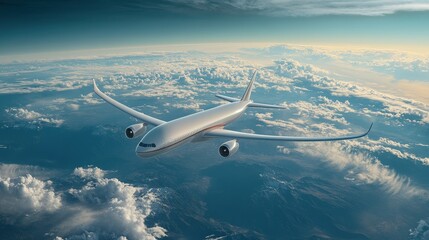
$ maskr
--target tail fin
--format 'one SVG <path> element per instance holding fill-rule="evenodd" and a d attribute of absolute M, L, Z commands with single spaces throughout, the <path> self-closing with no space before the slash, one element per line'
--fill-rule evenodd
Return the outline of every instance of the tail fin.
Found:
<path fill-rule="evenodd" d="M 255 71 L 247 88 L 242 98 L 241 97 L 241 101 L 246 101 L 250 100 L 251 93 L 253 86 L 254 81 L 256 77 L 257 71 Z"/>

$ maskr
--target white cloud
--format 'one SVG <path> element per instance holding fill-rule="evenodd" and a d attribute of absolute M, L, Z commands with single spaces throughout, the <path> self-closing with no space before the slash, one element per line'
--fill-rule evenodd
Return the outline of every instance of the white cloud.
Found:
<path fill-rule="evenodd" d="M 123 94 L 123 96 L 131 96 L 138 97 L 136 96 L 155 97 L 173 97 L 180 98 L 184 99 L 191 98 L 197 94 L 197 93 L 191 90 L 182 88 L 172 83 L 167 83 L 162 85 L 155 88 L 140 90 L 131 91 L 131 92 Z"/>
<path fill-rule="evenodd" d="M 61 126 L 64 122 L 64 120 L 63 119 L 59 119 L 49 118 L 44 117 L 39 119 L 37 119 L 41 122 L 42 122 L 54 125 L 57 127 Z"/>
<path fill-rule="evenodd" d="M 146 218 L 151 215 L 153 210 L 158 204 L 158 193 L 156 189 L 149 189 L 138 187 L 122 182 L 115 178 L 104 178 L 104 171 L 98 168 L 75 168 L 74 174 L 85 179 L 91 178 L 95 181 L 90 181 L 80 189 L 70 189 L 68 192 L 82 204 L 85 208 L 80 209 L 76 220 L 78 219 L 85 219 L 84 224 L 84 229 L 88 232 L 94 232 L 101 238 L 108 236 L 115 235 L 118 237 L 125 236 L 131 239 L 154 239 L 166 236 L 167 230 L 157 225 L 150 227 L 146 226 Z M 66 221 L 62 227 L 66 229 L 73 225 Z M 79 229 L 68 229 L 72 231 L 79 231 Z M 77 220 L 81 222 L 79 225 L 83 224 L 81 220 Z"/>
<path fill-rule="evenodd" d="M 346 178 L 369 184 L 376 183 L 384 187 L 388 192 L 393 194 L 400 193 L 409 196 L 420 196 L 429 197 L 427 192 L 417 187 L 411 185 L 409 178 L 400 176 L 393 170 L 385 166 L 377 159 L 369 155 L 362 152 L 362 149 L 373 151 L 388 151 L 398 157 L 417 159 L 415 156 L 400 151 L 391 147 L 409 147 L 409 145 L 396 142 L 386 138 L 381 138 L 377 140 L 364 139 L 340 142 L 312 143 L 295 143 L 295 148 L 291 149 L 283 146 L 277 146 L 278 151 L 286 154 L 290 154 L 291 150 L 299 152 L 306 155 L 319 158 L 323 161 L 327 161 L 341 170 L 352 170 L 353 177 L 349 176 Z M 259 120 L 271 126 L 275 126 L 288 130 L 288 135 L 294 135 L 317 136 L 324 135 L 326 136 L 333 135 L 337 136 L 350 134 L 350 130 L 344 129 L 337 129 L 334 125 L 326 123 L 306 124 L 306 122 L 300 121 L 293 121 L 273 120 L 271 114 L 256 114 Z M 423 161 L 426 159 L 418 159 Z"/>
<path fill-rule="evenodd" d="M 268 126 L 270 127 L 275 126 L 280 127 L 286 130 L 291 130 L 295 132 L 299 132 L 299 133 L 303 132 L 303 131 L 299 126 L 289 119 L 289 121 L 280 120 L 276 120 L 272 119 L 272 113 L 262 114 L 256 113 L 255 115 L 259 121 L 263 122 L 264 123 Z"/>
<path fill-rule="evenodd" d="M 10 164 L 0 163 L 0 177 L 4 179 L 9 178 L 15 178 L 19 176 L 24 176 L 28 174 L 30 174 L 34 177 L 41 180 L 45 180 L 50 177 L 54 175 L 55 173 L 46 169 L 36 166 L 28 165 L 14 164 Z"/>
<path fill-rule="evenodd" d="M 43 211 L 51 212 L 59 209 L 62 205 L 62 201 L 60 195 L 55 193 L 51 181 L 43 181 L 36 178 L 29 174 L 23 176 L 13 177 L 0 177 L 0 195 L 2 196 L 0 202 L 0 211 L 9 214 L 21 214 Z"/>
<path fill-rule="evenodd" d="M 79 104 L 71 103 L 69 105 L 68 103 L 68 108 L 75 111 L 79 110 L 80 106 Z"/>
<path fill-rule="evenodd" d="M 328 91 L 334 96 L 351 96 L 368 99 L 382 103 L 382 107 L 375 109 L 363 108 L 363 113 L 374 116 L 381 116 L 390 119 L 394 118 L 398 120 L 404 119 L 406 122 L 422 124 L 429 124 L 429 105 L 418 101 L 397 96 L 381 92 L 369 87 L 363 87 L 357 83 L 343 81 L 329 77 L 323 71 L 316 69 L 313 65 L 302 64 L 294 60 L 287 59 L 283 60 L 275 61 L 276 66 L 272 67 L 273 71 L 280 75 L 289 77 L 293 79 L 305 79 L 314 87 Z M 298 102 L 293 105 L 289 104 L 288 106 L 302 108 L 304 112 L 313 113 L 317 115 L 325 114 L 326 118 L 340 123 L 347 124 L 346 120 L 340 116 L 338 110 L 345 112 L 355 112 L 349 102 L 339 102 L 328 99 L 324 96 L 320 96 L 318 100 L 326 102 L 322 105 L 324 111 L 320 111 L 317 107 L 308 102 L 304 101 Z M 413 116 L 418 116 L 419 120 L 414 119 Z"/>
<path fill-rule="evenodd" d="M 185 103 L 172 103 L 174 104 L 166 103 L 162 105 L 168 107 L 170 106 L 176 109 L 180 108 L 181 109 L 190 109 L 195 111 L 199 111 L 201 110 L 200 105 L 203 105 L 196 102 L 189 102 Z"/>
<path fill-rule="evenodd" d="M 322 104 L 315 104 L 305 101 L 299 101 L 295 103 L 283 104 L 288 108 L 295 108 L 299 116 L 304 118 L 317 119 L 322 118 L 331 121 L 340 123 L 344 125 L 349 125 L 348 121 L 342 116 L 341 112 L 353 111 L 347 103 L 343 103 L 338 101 L 333 102 L 333 101 L 328 99 L 330 102 Z M 323 99 L 327 99 L 326 97 Z"/>
<path fill-rule="evenodd" d="M 241 132 L 249 133 L 253 134 L 256 132 L 254 130 L 250 129 L 242 129 Z"/>
<path fill-rule="evenodd" d="M 385 188 L 387 192 L 394 194 L 400 193 L 406 196 L 422 196 L 426 197 L 428 196 L 427 192 L 411 185 L 410 183 L 410 179 L 400 176 L 393 170 L 385 166 L 378 160 L 366 154 L 354 152 L 351 148 L 338 142 L 334 142 L 332 143 L 313 143 L 309 144 L 305 143 L 297 143 L 295 150 L 307 155 L 314 157 L 320 157 L 322 161 L 327 161 L 341 170 L 352 169 L 355 174 L 355 179 L 361 182 L 370 184 L 375 183 L 379 184 Z"/>
<path fill-rule="evenodd" d="M 391 154 L 399 158 L 405 159 L 409 159 L 421 162 L 422 164 L 429 165 L 429 157 L 419 157 L 412 153 L 402 150 L 409 148 L 409 144 L 403 144 L 391 140 L 386 138 L 381 138 L 377 140 L 373 140 L 368 138 L 361 141 L 357 141 L 355 140 L 351 141 L 347 141 L 345 144 L 351 147 L 363 149 L 373 152 L 386 152 Z"/>
<path fill-rule="evenodd" d="M 85 168 L 79 167 L 74 169 L 73 174 L 81 178 L 88 179 L 99 179 L 103 178 L 106 172 L 103 170 L 97 167 L 93 167 Z"/>
<path fill-rule="evenodd" d="M 57 127 L 61 126 L 64 122 L 64 120 L 63 119 L 59 119 L 53 118 L 43 114 L 23 108 L 9 108 L 5 110 L 8 114 L 20 120 L 24 120 L 28 121 L 33 124 L 36 124 L 45 123 L 53 125 Z"/>
<path fill-rule="evenodd" d="M 282 153 L 285 154 L 290 154 L 291 152 L 292 151 L 288 148 L 284 146 L 277 146 L 277 150 Z"/>
<path fill-rule="evenodd" d="M 24 120 L 34 120 L 39 118 L 43 116 L 43 115 L 37 112 L 29 110 L 22 108 L 8 108 L 10 109 L 6 109 L 6 112 L 11 114 L 12 115 L 16 118 Z"/>
<path fill-rule="evenodd" d="M 67 189 L 66 193 L 54 190 L 52 180 L 41 180 L 32 176 L 29 172 L 39 175 L 52 175 L 49 171 L 33 166 L 10 164 L 0 164 L 0 211 L 1 215 L 20 222 L 23 215 L 42 213 L 50 212 L 50 217 L 57 219 L 49 228 L 49 232 L 45 236 L 57 236 L 57 239 L 104 239 L 108 238 L 127 239 L 156 239 L 167 235 L 167 230 L 157 225 L 147 226 L 147 218 L 154 215 L 155 211 L 162 207 L 158 197 L 165 193 L 160 189 L 155 189 L 135 186 L 122 182 L 115 178 L 105 178 L 106 171 L 96 167 L 80 168 L 74 169 L 73 174 L 81 179 L 74 184 L 84 184 L 80 187 Z"/>
<path fill-rule="evenodd" d="M 210 11 L 255 12 L 266 15 L 283 16 L 307 16 L 330 15 L 354 15 L 377 16 L 391 14 L 400 11 L 422 11 L 429 10 L 429 4 L 423 0 L 408 0 L 404 1 L 396 0 L 375 0 L 371 1 L 345 0 L 341 1 L 329 0 L 325 1 L 305 0 L 300 1 L 298 0 L 230 0 L 222 2 L 211 0 L 180 0 L 181 3 L 190 7 Z"/>
<path fill-rule="evenodd" d="M 98 98 L 96 98 L 94 97 L 94 93 L 89 93 L 85 95 L 82 94 L 81 97 L 81 99 L 84 103 L 93 105 L 102 103 L 103 101 Z"/>
<path fill-rule="evenodd" d="M 33 79 L 34 80 L 23 79 L 22 81 L 10 82 L 0 82 L 0 94 L 22 94 L 43 92 L 50 91 L 61 91 L 74 90 L 79 89 L 89 84 L 83 80 L 73 79 L 74 78 L 69 76 L 67 80 L 63 79 L 59 79 L 55 77 L 53 77 L 45 80 Z"/>
<path fill-rule="evenodd" d="M 255 116 L 259 119 L 272 119 L 272 114 L 274 113 L 270 112 L 265 112 L 267 113 L 256 113 Z"/>

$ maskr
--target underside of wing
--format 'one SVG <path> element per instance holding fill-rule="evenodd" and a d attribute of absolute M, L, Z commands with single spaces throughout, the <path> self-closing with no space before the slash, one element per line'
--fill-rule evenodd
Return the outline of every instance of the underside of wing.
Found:
<path fill-rule="evenodd" d="M 152 117 L 137 111 L 115 100 L 108 96 L 99 89 L 96 84 L 95 80 L 93 81 L 94 87 L 94 92 L 103 99 L 107 102 L 119 109 L 140 120 L 146 123 L 157 126 L 158 125 L 165 123 L 165 121 Z"/>
<path fill-rule="evenodd" d="M 260 140 L 283 141 L 299 141 L 303 142 L 322 141 L 331 141 L 346 140 L 358 138 L 363 137 L 367 135 L 371 129 L 373 124 L 369 128 L 366 132 L 359 134 L 346 136 L 330 137 L 305 137 L 285 136 L 265 135 L 261 134 L 257 134 L 247 133 L 229 130 L 223 129 L 217 129 L 211 130 L 205 133 L 204 136 L 209 137 L 224 137 L 228 138 L 247 139 Z"/>

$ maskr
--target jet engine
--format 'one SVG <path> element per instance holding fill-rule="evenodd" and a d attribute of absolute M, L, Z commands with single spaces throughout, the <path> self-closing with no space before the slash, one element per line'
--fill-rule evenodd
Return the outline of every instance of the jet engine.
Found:
<path fill-rule="evenodd" d="M 126 137 L 130 139 L 132 139 L 136 137 L 140 136 L 146 132 L 147 128 L 147 124 L 143 123 L 137 123 L 139 124 L 134 124 L 126 128 L 125 133 Z"/>
<path fill-rule="evenodd" d="M 219 154 L 223 157 L 227 157 L 231 156 L 238 151 L 239 147 L 239 145 L 238 141 L 234 139 L 235 140 L 231 140 L 224 143 L 219 147 Z"/>

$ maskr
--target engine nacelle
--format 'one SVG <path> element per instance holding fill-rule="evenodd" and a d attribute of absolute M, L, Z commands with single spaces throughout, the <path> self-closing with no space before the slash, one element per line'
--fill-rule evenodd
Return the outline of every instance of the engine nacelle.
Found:
<path fill-rule="evenodd" d="M 143 123 L 137 123 L 139 124 L 134 124 L 126 128 L 125 133 L 126 137 L 130 139 L 140 136 L 146 132 L 147 128 L 147 124 Z"/>
<path fill-rule="evenodd" d="M 237 140 L 233 139 L 235 140 L 231 140 L 224 143 L 219 147 L 219 153 L 221 156 L 226 158 L 227 157 L 231 156 L 237 152 L 239 148 L 239 144 Z"/>

